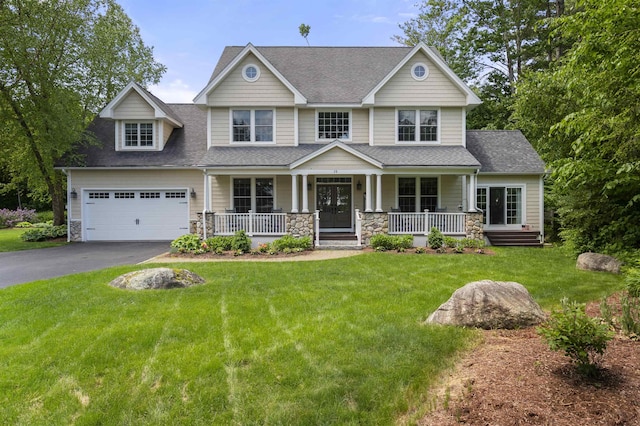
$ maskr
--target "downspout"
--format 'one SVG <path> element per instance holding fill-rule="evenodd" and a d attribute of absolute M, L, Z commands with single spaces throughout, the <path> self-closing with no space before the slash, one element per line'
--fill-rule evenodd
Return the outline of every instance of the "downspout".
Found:
<path fill-rule="evenodd" d="M 71 177 L 69 173 L 68 174 L 66 169 L 61 169 L 61 170 L 65 175 L 67 178 L 67 197 L 66 201 L 67 217 L 67 242 L 70 242 L 70 231 L 71 211 L 69 191 L 69 190 L 71 182 Z"/>
<path fill-rule="evenodd" d="M 207 220 L 206 214 L 210 203 L 209 201 L 210 197 L 209 193 L 208 178 L 207 170 L 203 168 L 204 182 L 204 199 L 202 216 L 203 220 L 202 224 L 203 234 L 203 240 L 207 238 L 207 224 L 206 220 Z"/>

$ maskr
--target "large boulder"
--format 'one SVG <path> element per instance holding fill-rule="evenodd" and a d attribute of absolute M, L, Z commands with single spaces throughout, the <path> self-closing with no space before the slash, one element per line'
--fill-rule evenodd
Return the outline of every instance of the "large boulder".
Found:
<path fill-rule="evenodd" d="M 538 304 L 533 300 L 524 286 L 515 282 L 500 282 L 488 280 L 484 280 L 469 283 L 455 291 L 449 300 L 443 304 L 427 318 L 426 323 L 430 323 L 474 327 L 486 329 L 511 329 L 530 326 L 538 324 L 545 320 L 546 316 Z"/>
<path fill-rule="evenodd" d="M 577 261 L 576 266 L 578 269 L 594 271 L 601 271 L 619 274 L 621 269 L 622 263 L 614 257 L 602 254 L 587 252 L 579 255 Z"/>
<path fill-rule="evenodd" d="M 136 290 L 159 289 L 168 289 L 190 287 L 196 285 L 202 284 L 206 281 L 202 277 L 190 271 L 183 269 L 157 268 L 150 268 L 131 272 L 120 276 L 111 281 L 109 285 L 113 287 Z"/>

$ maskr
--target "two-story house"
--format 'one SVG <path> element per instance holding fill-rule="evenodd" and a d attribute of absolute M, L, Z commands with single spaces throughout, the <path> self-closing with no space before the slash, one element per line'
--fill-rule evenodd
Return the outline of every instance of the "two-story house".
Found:
<path fill-rule="evenodd" d="M 132 82 L 105 107 L 91 127 L 100 143 L 83 151 L 83 163 L 65 165 L 69 191 L 69 235 L 71 240 L 168 240 L 193 231 L 205 236 L 230 234 L 242 228 L 256 241 L 267 241 L 287 233 L 312 236 L 318 241 L 329 235 L 349 235 L 365 244 L 373 233 L 414 234 L 416 244 L 424 245 L 429 230 L 435 225 L 448 235 L 478 237 L 498 231 L 520 236 L 526 233 L 541 241 L 543 230 L 543 162 L 519 131 L 466 131 L 466 113 L 482 102 L 454 73 L 437 52 L 422 44 L 412 47 L 256 47 L 251 45 L 225 48 L 207 85 L 190 104 L 166 104 L 139 85 Z"/>

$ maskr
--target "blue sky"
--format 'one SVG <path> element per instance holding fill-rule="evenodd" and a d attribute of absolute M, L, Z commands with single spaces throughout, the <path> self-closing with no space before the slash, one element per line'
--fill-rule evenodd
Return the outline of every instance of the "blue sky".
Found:
<path fill-rule="evenodd" d="M 144 42 L 154 48 L 154 54 L 157 60 L 167 66 L 167 70 L 160 84 L 150 88 L 152 92 L 166 102 L 191 102 L 194 96 L 205 86 L 224 47 L 228 45 L 245 45 L 250 42 L 255 45 L 305 46 L 307 42 L 300 36 L 298 28 L 302 22 L 312 27 L 308 39 L 311 46 L 393 46 L 398 44 L 390 38 L 402 32 L 397 25 L 417 16 L 416 0 L 301 0 L 297 1 L 287 0 L 119 0 L 125 11 L 140 29 Z"/>

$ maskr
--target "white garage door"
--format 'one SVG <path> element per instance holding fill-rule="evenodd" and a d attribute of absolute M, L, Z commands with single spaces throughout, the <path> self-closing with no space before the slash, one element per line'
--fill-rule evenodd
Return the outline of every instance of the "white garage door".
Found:
<path fill-rule="evenodd" d="M 84 207 L 85 239 L 89 241 L 104 241 L 108 240 L 119 241 L 130 240 L 134 241 L 171 240 L 189 232 L 188 200 L 186 191 L 166 190 L 86 190 L 83 195 Z"/>

